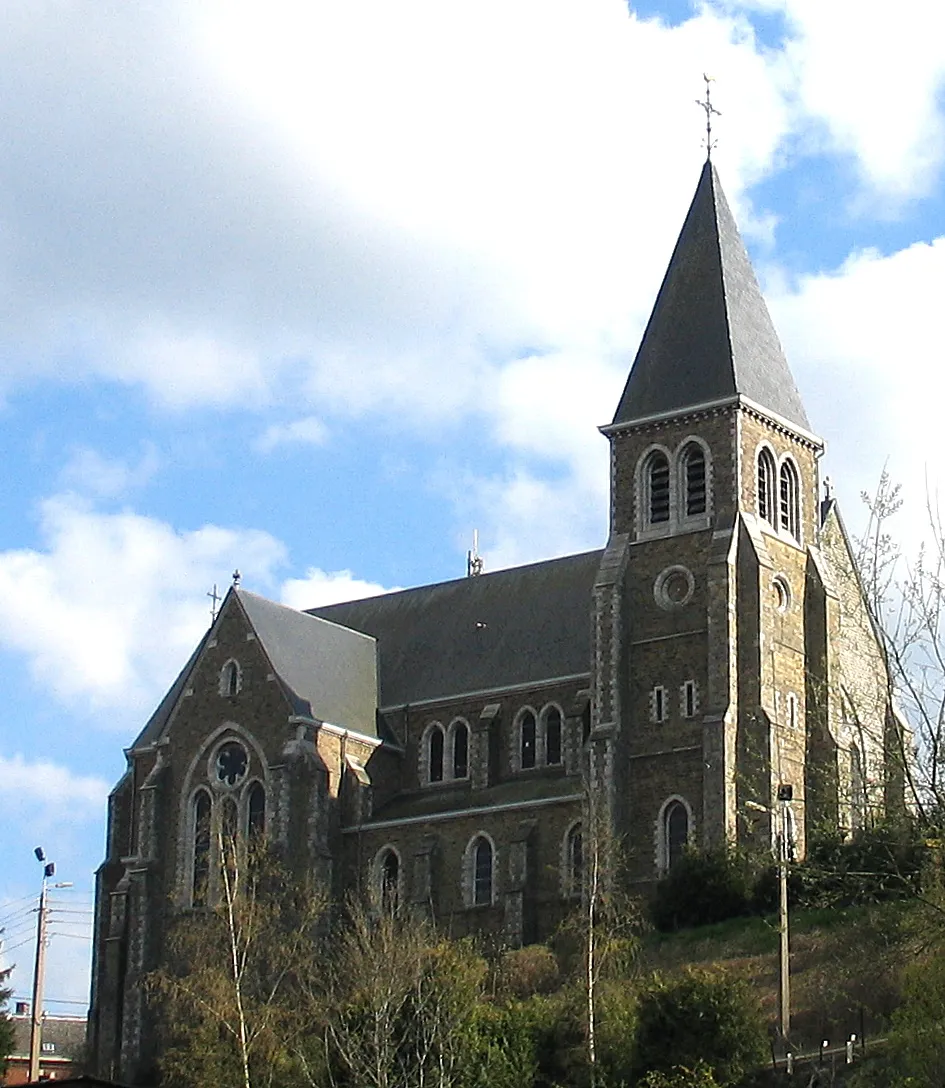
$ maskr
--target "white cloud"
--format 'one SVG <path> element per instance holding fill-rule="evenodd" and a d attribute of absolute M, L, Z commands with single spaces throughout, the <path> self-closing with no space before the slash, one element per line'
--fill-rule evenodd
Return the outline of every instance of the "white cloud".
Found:
<path fill-rule="evenodd" d="M 8 757 L 0 754 L 0 798 L 7 801 L 18 800 L 37 818 L 38 809 L 68 810 L 71 816 L 99 819 L 110 788 L 107 782 L 97 777 L 74 774 L 66 767 L 44 760 L 28 760 L 18 753 Z"/>
<path fill-rule="evenodd" d="M 327 572 L 314 567 L 307 570 L 304 578 L 287 580 L 282 584 L 280 598 L 282 603 L 301 610 L 351 600 L 361 599 L 395 591 L 401 587 L 386 587 L 356 578 L 349 570 Z"/>
<path fill-rule="evenodd" d="M 140 714 L 151 707 L 186 659 L 209 622 L 208 589 L 238 565 L 247 583 L 264 589 L 273 584 L 274 571 L 286 561 L 283 545 L 265 532 L 207 527 L 181 532 L 161 521 L 128 512 L 105 515 L 73 496 L 58 495 L 41 504 L 43 548 L 0 551 L 0 646 L 26 655 L 36 681 L 60 700 Z M 127 720 L 115 724 L 127 730 Z"/>
<path fill-rule="evenodd" d="M 893 479 L 903 482 L 907 504 L 897 531 L 914 540 L 924 529 L 925 485 L 927 475 L 933 490 L 943 481 L 939 438 L 945 386 L 940 324 L 941 284 L 945 283 L 945 237 L 928 244 L 919 243 L 887 256 L 871 251 L 854 254 L 833 274 L 802 277 L 792 289 L 783 286 L 771 293 L 772 310 L 803 391 L 813 427 L 830 440 L 827 467 L 837 485 L 851 526 L 858 522 L 858 493 L 875 490 L 881 469 L 888 462 Z"/>
<path fill-rule="evenodd" d="M 903 0 L 892 8 L 861 0 L 720 0 L 724 7 L 776 10 L 786 18 L 788 35 L 783 52 L 773 56 L 775 74 L 794 104 L 796 126 L 808 137 L 810 150 L 818 146 L 817 134 L 811 132 L 812 121 L 823 126 L 819 143 L 822 150 L 847 152 L 866 182 L 888 201 L 929 193 L 945 160 L 945 122 L 940 105 L 940 92 L 945 82 L 945 7 L 937 0 Z"/>
<path fill-rule="evenodd" d="M 137 464 L 133 465 L 122 459 L 108 458 L 88 447 L 79 447 L 74 450 L 61 475 L 62 483 L 83 493 L 100 498 L 116 498 L 124 495 L 131 490 L 142 486 L 152 479 L 161 463 L 153 445 L 147 444 Z"/>
<path fill-rule="evenodd" d="M 307 417 L 284 423 L 272 424 L 255 440 L 254 447 L 261 452 L 268 453 L 280 446 L 305 445 L 323 446 L 328 439 L 328 428 L 317 417 Z"/>

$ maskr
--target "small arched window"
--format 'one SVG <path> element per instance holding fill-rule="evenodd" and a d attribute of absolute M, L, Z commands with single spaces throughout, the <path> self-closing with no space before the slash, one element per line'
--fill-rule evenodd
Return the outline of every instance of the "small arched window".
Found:
<path fill-rule="evenodd" d="M 668 522 L 670 517 L 670 471 L 668 458 L 660 451 L 654 451 L 647 459 L 644 471 L 646 498 L 647 524 L 655 525 Z"/>
<path fill-rule="evenodd" d="M 799 483 L 797 470 L 793 462 L 786 459 L 781 463 L 780 474 L 779 502 L 780 508 L 780 527 L 796 540 L 800 540 L 799 495 Z"/>
<path fill-rule="evenodd" d="M 428 737 L 428 779 L 430 783 L 442 782 L 444 774 L 444 734 L 441 726 L 437 724 L 431 728 Z"/>
<path fill-rule="evenodd" d="M 464 779 L 468 777 L 468 762 L 469 732 L 467 724 L 461 720 L 457 720 L 452 727 L 452 778 L 457 779 Z"/>
<path fill-rule="evenodd" d="M 583 889 L 584 873 L 583 828 L 581 823 L 577 823 L 570 828 L 567 834 L 566 846 L 567 884 L 569 895 L 579 895 Z"/>
<path fill-rule="evenodd" d="M 474 905 L 487 905 L 493 902 L 493 849 L 489 840 L 482 835 L 476 840 L 472 853 L 473 872 L 472 877 L 472 900 Z"/>
<path fill-rule="evenodd" d="M 757 492 L 758 516 L 773 526 L 776 526 L 775 503 L 775 464 L 773 455 L 768 448 L 764 447 L 759 452 L 757 462 Z"/>
<path fill-rule="evenodd" d="M 536 756 L 537 738 L 536 719 L 534 713 L 530 710 L 525 710 L 520 719 L 520 752 L 522 769 L 530 769 L 536 767 Z"/>
<path fill-rule="evenodd" d="M 707 485 L 705 452 L 701 446 L 693 442 L 686 447 L 683 453 L 683 481 L 685 493 L 685 516 L 690 517 L 703 514 L 707 511 Z"/>
<path fill-rule="evenodd" d="M 250 787 L 247 800 L 247 832 L 250 837 L 262 835 L 265 831 L 265 790 L 261 783 L 257 782 Z"/>
<path fill-rule="evenodd" d="M 199 790 L 193 800 L 193 848 L 192 905 L 201 906 L 206 904 L 210 870 L 211 816 L 211 797 L 205 790 Z"/>
<path fill-rule="evenodd" d="M 234 658 L 225 663 L 221 671 L 219 689 L 221 695 L 233 697 L 239 693 L 241 686 L 241 671 L 238 663 Z"/>
<path fill-rule="evenodd" d="M 562 722 L 561 713 L 557 707 L 549 706 L 544 713 L 546 761 L 547 765 L 560 765 L 562 758 Z"/>
<path fill-rule="evenodd" d="M 379 868 L 379 878 L 378 899 L 381 909 L 390 914 L 396 914 L 399 908 L 399 895 L 400 861 L 399 856 L 393 848 L 388 848 L 382 856 Z"/>
<path fill-rule="evenodd" d="M 664 815 L 665 827 L 666 857 L 667 868 L 672 868 L 682 857 L 688 844 L 689 830 L 689 819 L 686 807 L 679 801 L 673 801 L 668 807 Z"/>

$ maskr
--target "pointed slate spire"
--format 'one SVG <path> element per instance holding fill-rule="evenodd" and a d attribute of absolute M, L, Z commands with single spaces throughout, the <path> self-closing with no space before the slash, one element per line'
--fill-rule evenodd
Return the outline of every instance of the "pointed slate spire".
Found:
<path fill-rule="evenodd" d="M 616 425 L 741 395 L 809 432 L 808 420 L 740 235 L 711 161 L 707 159 L 613 421 Z"/>

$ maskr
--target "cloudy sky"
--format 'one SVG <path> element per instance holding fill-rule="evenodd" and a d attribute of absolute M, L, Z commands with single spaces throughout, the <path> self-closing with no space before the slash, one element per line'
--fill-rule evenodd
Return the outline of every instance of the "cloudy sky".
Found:
<path fill-rule="evenodd" d="M 606 443 L 595 428 L 610 419 L 703 161 L 702 72 L 715 76 L 717 165 L 756 265 L 814 427 L 828 442 L 827 467 L 851 524 L 884 464 L 907 485 L 906 535 L 940 469 L 945 263 L 945 8 L 939 0 L 710 0 L 700 5 L 674 0 L 455 0 L 162 0 L 158 3 L 9 0 L 0 7 L 0 444 L 5 472 L 0 501 L 0 916 L 17 995 L 28 993 L 39 869 L 31 849 L 40 842 L 73 888 L 59 894 L 47 990 L 52 1009 L 79 1012 L 86 1000 L 92 873 L 103 852 L 104 800 L 130 742 L 210 621 L 208 591 L 240 568 L 245 586 L 298 607 L 461 575 L 474 527 L 489 569 L 601 545 L 605 535 Z"/>

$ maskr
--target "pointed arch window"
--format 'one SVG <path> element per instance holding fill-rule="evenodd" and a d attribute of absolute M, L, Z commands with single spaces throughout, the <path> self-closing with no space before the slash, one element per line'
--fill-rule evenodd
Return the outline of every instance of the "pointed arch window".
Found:
<path fill-rule="evenodd" d="M 707 507 L 707 484 L 705 452 L 699 444 L 692 442 L 685 449 L 683 455 L 683 479 L 685 494 L 685 516 L 690 517 L 706 513 Z"/>
<path fill-rule="evenodd" d="M 584 877 L 584 859 L 583 826 L 580 822 L 573 825 L 568 831 L 566 837 L 565 851 L 566 873 L 567 878 L 566 885 L 568 893 L 573 896 L 580 895 L 583 887 Z"/>
<path fill-rule="evenodd" d="M 544 715 L 545 749 L 547 765 L 560 765 L 562 761 L 562 721 L 561 712 L 556 706 L 552 705 L 545 710 Z"/>
<path fill-rule="evenodd" d="M 689 838 L 689 816 L 686 807 L 679 801 L 672 801 L 664 814 L 666 852 L 666 865 L 669 870 L 681 859 L 685 852 Z"/>
<path fill-rule="evenodd" d="M 645 464 L 644 475 L 646 494 L 647 523 L 651 525 L 666 523 L 670 518 L 670 473 L 669 460 L 663 452 L 657 450 L 650 454 Z"/>
<path fill-rule="evenodd" d="M 520 765 L 522 769 L 530 769 L 536 767 L 537 727 L 535 715 L 531 710 L 525 710 L 521 716 L 520 721 Z"/>
<path fill-rule="evenodd" d="M 483 836 L 479 836 L 475 842 L 472 853 L 473 872 L 472 889 L 472 899 L 474 906 L 487 905 L 493 903 L 493 850 L 491 842 Z"/>
<path fill-rule="evenodd" d="M 247 799 L 247 832 L 250 837 L 262 835 L 265 831 L 265 809 L 266 801 L 264 788 L 261 783 L 257 782 L 250 787 Z"/>
<path fill-rule="evenodd" d="M 441 726 L 437 724 L 431 728 L 428 737 L 428 781 L 432 783 L 442 782 L 444 775 L 444 734 Z"/>
<path fill-rule="evenodd" d="M 211 817 L 211 799 L 208 791 L 200 789 L 195 795 L 192 804 L 193 825 L 192 890 L 191 898 L 193 906 L 202 906 L 206 904 L 210 871 Z"/>
<path fill-rule="evenodd" d="M 760 449 L 757 460 L 757 490 L 758 516 L 773 526 L 776 526 L 775 501 L 775 479 L 776 471 L 774 457 L 767 447 Z"/>
<path fill-rule="evenodd" d="M 235 659 L 230 659 L 222 667 L 219 678 L 219 691 L 221 695 L 231 697 L 236 696 L 241 689 L 242 676 L 239 664 Z"/>
<path fill-rule="evenodd" d="M 400 859 L 396 851 L 392 848 L 387 848 L 383 853 L 380 861 L 379 872 L 378 900 L 382 910 L 390 914 L 396 914 L 399 908 Z"/>
<path fill-rule="evenodd" d="M 799 482 L 797 470 L 792 460 L 786 459 L 781 463 L 779 478 L 779 493 L 780 527 L 796 540 L 800 540 L 799 495 Z"/>
<path fill-rule="evenodd" d="M 469 769 L 468 761 L 469 739 L 469 728 L 464 720 L 456 720 L 452 726 L 452 778 L 457 779 L 464 779 L 468 777 Z"/>

